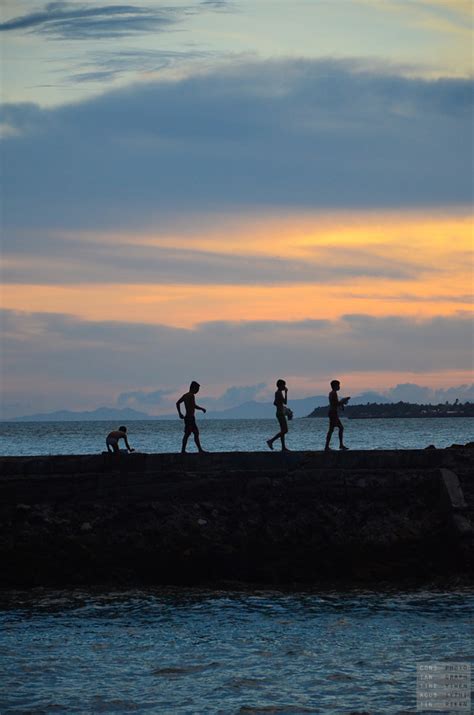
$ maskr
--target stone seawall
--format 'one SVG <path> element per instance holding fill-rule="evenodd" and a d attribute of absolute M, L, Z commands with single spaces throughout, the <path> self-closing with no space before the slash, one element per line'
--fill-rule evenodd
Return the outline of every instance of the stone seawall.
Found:
<path fill-rule="evenodd" d="M 472 445 L 442 450 L 271 453 L 86 455 L 82 456 L 16 457 L 0 458 L 0 582 L 3 587 L 58 586 L 101 584 L 223 584 L 235 581 L 264 584 L 299 584 L 370 585 L 393 583 L 473 582 L 474 452 Z"/>

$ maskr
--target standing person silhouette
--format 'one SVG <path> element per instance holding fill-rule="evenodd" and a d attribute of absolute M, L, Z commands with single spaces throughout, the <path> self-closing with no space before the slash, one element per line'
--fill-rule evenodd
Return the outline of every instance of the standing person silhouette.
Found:
<path fill-rule="evenodd" d="M 331 451 L 329 446 L 333 431 L 337 427 L 339 431 L 339 449 L 344 450 L 349 449 L 343 443 L 343 438 L 344 428 L 339 416 L 339 408 L 343 409 L 350 399 L 350 397 L 339 399 L 337 394 L 340 389 L 340 382 L 337 380 L 333 380 L 330 384 L 332 389 L 329 395 L 329 410 L 328 414 L 329 418 L 329 429 L 326 438 L 325 451 Z"/>
<path fill-rule="evenodd" d="M 267 444 L 270 449 L 273 450 L 273 444 L 277 439 L 281 439 L 282 451 L 289 451 L 286 446 L 285 441 L 285 436 L 288 432 L 288 428 L 286 416 L 287 395 L 288 391 L 285 380 L 279 379 L 276 383 L 277 389 L 275 393 L 274 404 L 276 407 L 276 416 L 280 426 L 280 431 L 271 439 L 267 440 Z"/>
<path fill-rule="evenodd" d="M 197 405 L 195 401 L 195 396 L 201 387 L 196 381 L 192 381 L 190 385 L 189 392 L 185 393 L 177 402 L 176 405 L 180 418 L 184 420 L 184 434 L 182 444 L 181 453 L 185 453 L 188 439 L 191 434 L 193 434 L 195 443 L 200 453 L 204 453 L 200 442 L 199 433 L 195 418 L 195 411 L 196 409 L 206 413 L 206 409 Z M 185 415 L 182 414 L 180 405 L 184 402 L 185 410 Z"/>

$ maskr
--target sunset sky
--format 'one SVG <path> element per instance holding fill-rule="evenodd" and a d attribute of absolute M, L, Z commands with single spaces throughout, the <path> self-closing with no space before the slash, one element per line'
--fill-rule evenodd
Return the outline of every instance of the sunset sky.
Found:
<path fill-rule="evenodd" d="M 201 403 L 225 407 L 253 398 L 267 400 L 278 377 L 288 380 L 291 398 L 326 393 L 329 380 L 338 377 L 349 395 L 410 382 L 438 389 L 472 383 L 473 352 L 472 181 L 473 158 L 472 5 L 471 0 L 158 0 L 135 4 L 6 0 L 0 22 L 3 67 L 1 127 L 2 191 L 2 376 L 4 417 L 65 408 L 78 410 L 127 405 L 154 414 L 167 413 L 192 378 L 202 383 Z"/>

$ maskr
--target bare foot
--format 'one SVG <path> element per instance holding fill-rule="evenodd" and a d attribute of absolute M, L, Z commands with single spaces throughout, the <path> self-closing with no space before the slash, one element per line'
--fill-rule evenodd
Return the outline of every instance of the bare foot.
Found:
<path fill-rule="evenodd" d="M 341 450 L 347 450 L 350 448 L 346 447 L 348 446 L 342 445 L 338 448 Z"/>
<path fill-rule="evenodd" d="M 273 444 L 271 440 L 267 440 L 266 442 L 269 448 L 269 449 L 273 451 Z"/>

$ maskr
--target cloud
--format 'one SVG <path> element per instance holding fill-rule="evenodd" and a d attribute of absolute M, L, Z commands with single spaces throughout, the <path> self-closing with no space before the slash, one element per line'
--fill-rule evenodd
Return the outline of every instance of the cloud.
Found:
<path fill-rule="evenodd" d="M 73 407 L 85 392 L 110 396 L 109 403 L 122 393 L 148 393 L 146 386 L 159 382 L 160 390 L 167 390 L 196 378 L 201 384 L 203 395 L 215 385 L 247 385 L 258 391 L 260 384 L 271 384 L 279 377 L 326 379 L 338 374 L 370 373 L 376 383 L 378 373 L 388 372 L 418 374 L 449 371 L 469 371 L 472 367 L 472 324 L 470 315 L 464 314 L 421 321 L 396 316 L 380 318 L 364 315 L 347 315 L 335 321 L 267 322 L 206 323 L 194 329 L 173 328 L 132 323 L 83 321 L 68 315 L 2 311 L 5 402 L 20 402 L 25 389 L 38 406 L 54 399 L 55 405 Z M 233 395 L 224 393 L 226 400 Z"/>
<path fill-rule="evenodd" d="M 228 11 L 231 8 L 235 7 L 235 2 L 232 0 L 201 0 L 200 5 L 207 8 L 207 7 L 218 10 L 224 10 Z"/>
<path fill-rule="evenodd" d="M 358 71 L 357 65 L 345 61 L 288 61 L 228 65 L 179 80 L 156 81 L 129 86 L 74 105 L 42 110 L 22 105 L 6 105 L 3 121 L 13 128 L 22 127 L 23 135 L 3 139 L 4 175 L 4 220 L 7 226 L 79 228 L 163 226 L 173 218 L 199 212 L 252 211 L 263 207 L 312 209 L 329 208 L 405 207 L 470 204 L 472 189 L 471 156 L 472 82 L 465 80 L 417 80 L 376 72 Z"/>
<path fill-rule="evenodd" d="M 8 20 L 0 24 L 0 32 L 27 31 L 38 33 L 54 39 L 74 40 L 114 38 L 163 30 L 176 23 L 180 18 L 179 9 L 168 7 L 157 9 L 136 5 L 92 5 L 85 3 L 53 2 L 47 4 L 42 11 L 28 13 Z"/>
<path fill-rule="evenodd" d="M 402 383 L 385 391 L 385 395 L 393 402 L 401 401 L 421 403 L 429 403 L 433 404 L 438 403 L 451 402 L 458 398 L 461 402 L 468 401 L 474 401 L 474 384 L 468 385 L 462 385 L 452 388 L 442 389 L 444 388 L 436 389 L 412 383 Z"/>
<path fill-rule="evenodd" d="M 262 382 L 253 385 L 235 386 L 228 387 L 218 398 L 206 398 L 206 405 L 213 410 L 219 410 L 237 406 L 245 402 L 257 399 L 258 400 L 267 389 L 267 383 Z"/>
<path fill-rule="evenodd" d="M 178 387 L 169 389 L 147 390 L 138 390 L 120 393 L 117 398 L 116 403 L 118 407 L 129 407 L 141 410 L 141 409 L 150 410 L 153 415 L 158 408 L 175 411 L 175 402 L 180 391 Z M 226 389 L 222 394 L 217 397 L 209 397 L 207 394 L 205 400 L 207 409 L 214 410 L 220 410 L 240 405 L 244 402 L 258 398 L 265 392 L 266 383 L 259 383 L 254 385 L 232 386 Z"/>
<path fill-rule="evenodd" d="M 73 283 L 183 284 L 252 285 L 311 283 L 327 284 L 335 282 L 344 283 L 357 278 L 368 278 L 396 280 L 409 280 L 426 273 L 439 273 L 440 269 L 387 257 L 361 247 L 358 252 L 343 246 L 312 249 L 305 258 L 281 258 L 269 255 L 236 254 L 205 250 L 196 250 L 150 246 L 131 239 L 127 242 L 74 239 L 35 233 L 21 236 L 12 233 L 5 237 L 3 248 L 5 263 L 2 275 L 4 283 L 61 285 Z"/>
<path fill-rule="evenodd" d="M 213 53 L 191 49 L 183 51 L 142 49 L 138 50 L 128 49 L 115 49 L 114 52 L 100 51 L 87 52 L 82 61 L 78 63 L 75 72 L 66 76 L 67 83 L 109 82 L 131 73 L 152 73 L 169 67 L 180 62 L 188 62 L 211 58 Z"/>
<path fill-rule="evenodd" d="M 121 4 L 107 5 L 73 2 L 51 2 L 45 5 L 43 9 L 12 18 L 0 23 L 0 32 L 28 32 L 38 34 L 50 39 L 69 40 L 105 40 L 158 32 L 167 30 L 188 16 L 207 11 L 235 11 L 235 4 L 227 0 L 202 0 L 202 1 L 174 7 L 163 5 L 154 8 L 149 5 Z"/>
<path fill-rule="evenodd" d="M 139 390 L 120 393 L 117 398 L 117 405 L 120 407 L 130 407 L 136 409 L 145 407 L 150 408 L 154 408 L 163 403 L 164 398 L 173 393 L 173 389 L 161 389 L 157 390 L 147 391 Z"/>

